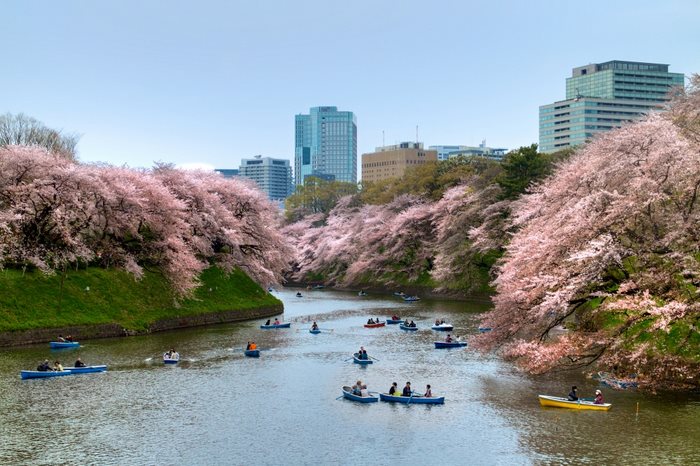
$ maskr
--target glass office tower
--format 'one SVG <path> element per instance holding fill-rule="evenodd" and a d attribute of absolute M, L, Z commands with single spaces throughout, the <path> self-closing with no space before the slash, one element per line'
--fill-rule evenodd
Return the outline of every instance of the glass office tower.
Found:
<path fill-rule="evenodd" d="M 571 77 L 566 79 L 566 99 L 539 107 L 539 148 L 541 152 L 553 152 L 581 144 L 593 137 L 598 133 L 618 128 L 624 124 L 641 118 L 651 111 L 661 109 L 669 99 L 668 94 L 672 86 L 684 86 L 684 75 L 680 73 L 672 73 L 667 70 L 669 65 L 663 64 L 618 61 L 612 61 L 573 68 Z"/>
<path fill-rule="evenodd" d="M 242 159 L 239 171 L 239 177 L 248 178 L 254 180 L 261 190 L 265 192 L 270 200 L 284 200 L 292 193 L 292 183 L 290 161 L 286 159 L 277 159 L 258 155 L 251 159 Z"/>
<path fill-rule="evenodd" d="M 303 186 L 305 177 L 312 176 L 317 176 L 321 178 L 354 183 L 357 183 L 357 127 L 355 114 L 349 111 L 338 111 L 336 106 L 312 107 L 309 114 L 299 114 L 295 116 L 295 183 Z"/>

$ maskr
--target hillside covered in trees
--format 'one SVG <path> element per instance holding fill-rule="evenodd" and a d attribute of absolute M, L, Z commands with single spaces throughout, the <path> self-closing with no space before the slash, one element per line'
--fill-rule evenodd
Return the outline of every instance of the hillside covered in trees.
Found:
<path fill-rule="evenodd" d="M 301 281 L 320 281 L 345 287 L 379 287 L 420 286 L 466 296 L 490 291 L 495 306 L 482 322 L 494 331 L 473 338 L 474 347 L 497 351 L 534 373 L 565 368 L 600 367 L 622 376 L 634 373 L 649 387 L 700 388 L 700 258 L 698 197 L 700 188 L 700 79 L 696 75 L 690 88 L 678 92 L 668 110 L 601 136 L 572 153 L 548 155 L 538 153 L 535 146 L 521 148 L 509 154 L 502 164 L 480 159 L 455 159 L 417 168 L 400 179 L 365 186 L 326 209 L 289 217 L 301 219 L 284 228 L 296 251 L 292 278 Z"/>

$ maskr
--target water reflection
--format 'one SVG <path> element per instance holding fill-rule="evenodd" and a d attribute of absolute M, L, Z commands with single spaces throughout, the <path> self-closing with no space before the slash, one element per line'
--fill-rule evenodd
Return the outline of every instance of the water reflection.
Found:
<path fill-rule="evenodd" d="M 466 349 L 434 350 L 432 342 L 445 336 L 428 329 L 435 318 L 444 317 L 454 323 L 457 336 L 476 332 L 481 305 L 427 300 L 409 304 L 397 299 L 316 290 L 303 292 L 303 299 L 285 290 L 277 293 L 285 303 L 284 321 L 292 321 L 292 329 L 260 330 L 258 322 L 223 325 L 120 339 L 86 341 L 81 349 L 61 354 L 61 359 L 71 363 L 78 354 L 89 364 L 108 363 L 109 372 L 42 380 L 19 381 L 19 370 L 36 366 L 39 360 L 56 357 L 44 345 L 0 351 L 0 464 L 312 464 L 520 464 L 543 463 L 700 463 L 700 404 L 687 397 L 642 395 L 634 392 L 605 392 L 614 405 L 609 413 L 583 412 L 539 408 L 537 393 L 565 394 L 573 375 L 532 378 L 524 376 L 496 358 Z M 402 386 L 409 380 L 419 390 L 431 383 L 434 394 L 447 396 L 444 406 L 395 405 L 381 402 L 366 406 L 337 398 L 341 387 L 360 378 L 374 391 L 386 391 L 393 381 Z M 368 318 L 396 314 L 416 320 L 418 332 L 404 332 L 394 325 L 372 330 L 362 327 Z M 362 345 L 379 361 L 367 368 L 347 360 Z M 180 364 L 165 368 L 161 353 L 172 346 L 182 355 Z M 244 358 L 243 349 L 249 339 L 257 342 L 262 351 L 259 359 Z M 594 391 L 597 383 L 579 377 L 575 382 L 584 394 Z M 326 331 L 316 336 L 307 332 L 313 319 Z M 641 405 L 639 416 L 635 414 L 637 400 Z"/>

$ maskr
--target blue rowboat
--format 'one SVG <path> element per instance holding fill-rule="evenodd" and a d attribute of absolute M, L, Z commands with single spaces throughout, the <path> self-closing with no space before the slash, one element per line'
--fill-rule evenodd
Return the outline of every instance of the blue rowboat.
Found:
<path fill-rule="evenodd" d="M 254 357 L 256 358 L 260 356 L 260 351 L 257 349 L 253 349 L 255 350 L 244 350 L 244 352 L 245 356 L 250 357 Z"/>
<path fill-rule="evenodd" d="M 168 365 L 169 364 L 177 364 L 179 361 L 179 356 L 176 358 L 169 358 L 164 356 L 163 359 L 164 364 Z"/>
<path fill-rule="evenodd" d="M 420 300 L 421 299 L 417 296 L 403 296 L 403 300 L 406 302 L 415 302 Z"/>
<path fill-rule="evenodd" d="M 400 324 L 404 322 L 402 319 L 398 319 L 394 320 L 394 319 L 387 318 L 386 320 L 386 324 Z"/>
<path fill-rule="evenodd" d="M 373 362 L 368 356 L 368 359 L 359 359 L 358 357 L 358 353 L 354 353 L 353 358 L 354 363 L 363 365 L 372 364 L 373 364 Z"/>
<path fill-rule="evenodd" d="M 395 396 L 387 394 L 380 393 L 379 396 L 382 401 L 391 402 L 410 404 L 444 404 L 445 397 L 425 397 L 421 395 L 414 395 L 409 397 L 403 396 Z"/>
<path fill-rule="evenodd" d="M 431 327 L 433 330 L 440 331 L 452 331 L 454 327 L 453 326 L 449 324 L 443 323 L 444 324 L 434 325 Z"/>
<path fill-rule="evenodd" d="M 413 327 L 407 326 L 403 324 L 401 324 L 400 327 L 400 329 L 408 331 L 417 331 L 418 329 L 418 327 Z"/>
<path fill-rule="evenodd" d="M 48 344 L 50 344 L 50 348 L 54 349 L 69 348 L 75 348 L 80 346 L 80 343 L 75 341 L 71 342 L 65 341 L 67 342 L 55 342 L 53 341 Z"/>
<path fill-rule="evenodd" d="M 361 403 L 365 403 L 378 402 L 379 398 L 375 396 L 367 396 L 365 397 L 352 394 L 352 388 L 348 386 L 343 386 L 342 390 L 344 398 Z"/>
<path fill-rule="evenodd" d="M 96 366 L 73 367 L 65 367 L 64 370 L 69 371 L 73 374 L 103 372 L 107 370 L 107 365 L 94 365 Z"/>
<path fill-rule="evenodd" d="M 41 378 L 54 377 L 70 375 L 73 373 L 70 371 L 34 371 L 22 370 L 20 374 L 22 379 Z"/>
<path fill-rule="evenodd" d="M 434 344 L 435 344 L 435 348 L 448 348 L 459 347 L 463 347 L 467 346 L 467 342 L 454 341 L 450 342 L 439 341 L 435 341 Z"/>
<path fill-rule="evenodd" d="M 266 325 L 261 325 L 260 328 L 263 329 L 271 329 L 286 328 L 290 328 L 291 324 L 291 322 L 287 322 L 287 323 L 274 324 Z"/>
<path fill-rule="evenodd" d="M 312 334 L 317 334 L 321 333 L 321 330 L 319 329 L 311 329 L 308 331 Z"/>

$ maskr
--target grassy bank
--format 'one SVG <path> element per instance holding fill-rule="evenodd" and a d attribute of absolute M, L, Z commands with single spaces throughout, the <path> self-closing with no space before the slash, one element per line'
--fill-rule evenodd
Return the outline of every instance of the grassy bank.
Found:
<path fill-rule="evenodd" d="M 277 307 L 282 308 L 281 302 L 261 288 L 239 269 L 228 275 L 217 269 L 209 269 L 201 275 L 202 286 L 197 289 L 193 298 L 176 302 L 165 279 L 156 272 L 147 272 L 141 280 L 136 281 L 133 276 L 118 270 L 94 268 L 86 270 L 70 271 L 63 278 L 59 275 L 47 276 L 42 273 L 8 269 L 0 271 L 0 331 L 19 331 L 43 328 L 56 328 L 87 325 L 116 324 L 128 330 L 143 331 L 156 321 L 177 317 L 185 317 L 224 311 Z"/>

